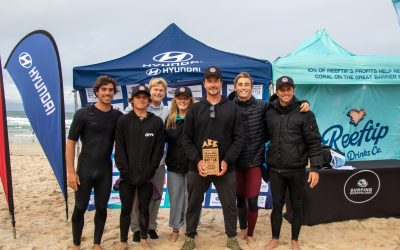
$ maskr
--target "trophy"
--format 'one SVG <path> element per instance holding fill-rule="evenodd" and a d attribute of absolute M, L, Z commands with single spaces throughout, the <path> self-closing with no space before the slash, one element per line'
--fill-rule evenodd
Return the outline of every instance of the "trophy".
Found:
<path fill-rule="evenodd" d="M 208 141 L 204 141 L 202 148 L 202 156 L 205 169 L 207 173 L 207 175 L 215 175 L 219 174 L 220 170 L 219 165 L 219 152 L 218 148 L 217 141 L 209 139 L 206 140 Z"/>

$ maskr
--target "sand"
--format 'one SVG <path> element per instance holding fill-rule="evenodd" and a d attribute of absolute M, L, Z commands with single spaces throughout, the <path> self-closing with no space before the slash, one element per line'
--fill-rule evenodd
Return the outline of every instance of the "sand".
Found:
<path fill-rule="evenodd" d="M 2 187 L 0 193 L 0 249 L 69 249 L 72 243 L 71 222 L 66 220 L 64 199 L 45 156 L 39 144 L 12 144 L 10 149 L 11 153 L 12 171 L 14 188 L 15 211 L 17 234 L 13 240 L 12 230 L 4 193 Z M 369 219 L 330 223 L 311 227 L 303 226 L 300 237 L 300 246 L 304 249 L 400 249 L 400 219 L 392 218 L 385 219 L 369 218 Z M 198 249 L 225 249 L 226 239 L 223 226 L 222 209 L 204 209 L 196 240 Z M 160 240 L 149 240 L 154 249 L 179 249 L 185 239 L 182 231 L 176 244 L 168 241 L 171 230 L 168 226 L 169 209 L 160 209 L 158 221 Z M 257 245 L 250 248 L 244 240 L 239 242 L 244 249 L 261 249 L 271 237 L 270 220 L 270 210 L 260 210 L 258 221 L 254 235 Z M 119 210 L 108 210 L 108 217 L 102 243 L 103 249 L 115 249 L 119 241 Z M 93 236 L 93 222 L 94 212 L 87 212 L 85 216 L 85 224 L 82 242 L 82 249 L 91 249 Z M 281 244 L 277 249 L 290 249 L 290 225 L 284 220 L 282 229 Z M 69 213 L 71 217 L 73 206 L 73 193 L 69 190 Z M 129 243 L 130 249 L 140 249 L 139 245 L 131 244 L 131 234 L 129 234 Z"/>

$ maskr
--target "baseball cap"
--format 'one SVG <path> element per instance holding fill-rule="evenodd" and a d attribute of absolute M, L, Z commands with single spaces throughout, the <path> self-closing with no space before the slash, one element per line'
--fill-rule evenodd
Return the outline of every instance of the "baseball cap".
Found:
<path fill-rule="evenodd" d="M 140 93 L 145 93 L 149 98 L 150 96 L 150 92 L 149 88 L 143 85 L 137 85 L 139 86 L 135 86 L 132 90 L 131 97 L 132 98 L 136 95 Z"/>
<path fill-rule="evenodd" d="M 207 68 L 204 71 L 204 79 L 210 76 L 215 76 L 219 78 L 221 78 L 222 75 L 221 70 L 220 68 L 213 66 L 211 66 Z"/>
<path fill-rule="evenodd" d="M 286 84 L 292 86 L 293 88 L 295 87 L 294 82 L 292 78 L 287 76 L 283 76 L 279 78 L 276 81 L 276 89 L 278 89 L 285 85 Z"/>
<path fill-rule="evenodd" d="M 180 94 L 183 94 L 189 96 L 187 97 L 192 97 L 192 92 L 190 88 L 186 86 L 181 86 L 183 87 L 177 87 L 179 88 L 175 89 L 175 97 Z"/>

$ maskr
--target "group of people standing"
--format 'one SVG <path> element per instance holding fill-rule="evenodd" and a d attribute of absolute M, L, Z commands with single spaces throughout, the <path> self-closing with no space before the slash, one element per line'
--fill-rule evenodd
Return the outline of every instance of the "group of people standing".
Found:
<path fill-rule="evenodd" d="M 271 216 L 272 240 L 267 243 L 264 249 L 272 249 L 278 246 L 285 195 L 288 188 L 293 208 L 291 247 L 300 250 L 298 239 L 302 218 L 302 197 L 306 172 L 305 168 L 309 158 L 311 168 L 308 178 L 312 189 L 319 181 L 318 168 L 322 168 L 321 140 L 314 114 L 309 109 L 309 104 L 294 97 L 294 83 L 292 78 L 285 76 L 276 81 L 276 93 L 267 104 L 252 97 L 253 81 L 249 74 L 242 72 L 234 80 L 234 91 L 228 98 L 221 95 L 222 83 L 222 72 L 218 67 L 212 66 L 204 70 L 204 88 L 207 96 L 198 101 L 194 100 L 190 87 L 177 87 L 170 111 L 162 102 L 168 85 L 163 78 L 152 78 L 148 87 L 140 85 L 133 88 L 129 102 L 132 106 L 123 113 L 112 108 L 111 102 L 117 90 L 115 80 L 106 76 L 98 77 L 92 89 L 98 98 L 97 102 L 77 111 L 72 122 L 67 142 L 66 153 L 68 173 L 68 184 L 75 192 L 75 205 L 72 217 L 73 248 L 79 249 L 84 221 L 84 215 L 93 187 L 96 208 L 93 249 L 101 249 L 100 245 L 107 214 L 106 208 L 111 189 L 112 169 L 110 156 L 115 142 L 115 163 L 120 172 L 119 190 L 121 203 L 120 228 L 120 249 L 128 249 L 128 234 L 130 226 L 133 233 L 133 242 L 138 242 L 144 248 L 151 248 L 147 238 L 158 239 L 156 222 L 162 190 L 166 164 L 168 172 L 167 184 L 169 189 L 170 207 L 169 226 L 173 229 L 169 240 L 177 241 L 181 227 L 186 226 L 186 238 L 181 250 L 196 249 L 195 238 L 200 219 L 204 194 L 213 182 L 218 193 L 222 208 L 227 239 L 226 247 L 235 250 L 242 249 L 237 239 L 237 219 L 240 225 L 239 237 L 252 246 L 255 242 L 253 235 L 258 215 L 258 199 L 261 183 L 261 167 L 266 160 L 269 169 L 273 206 Z M 203 147 L 208 141 L 217 146 L 219 169 L 217 175 L 210 175 L 202 153 Z M 83 144 L 76 171 L 74 167 L 75 146 L 79 138 Z M 265 159 L 265 144 L 269 140 L 268 154 Z"/>

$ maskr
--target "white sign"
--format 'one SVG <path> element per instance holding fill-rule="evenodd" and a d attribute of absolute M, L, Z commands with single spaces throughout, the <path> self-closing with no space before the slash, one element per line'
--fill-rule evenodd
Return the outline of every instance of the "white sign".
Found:
<path fill-rule="evenodd" d="M 263 85 L 253 85 L 252 95 L 257 99 L 258 99 L 262 100 L 263 92 Z M 227 84 L 227 95 L 228 97 L 230 93 L 234 91 L 234 85 L 232 84 Z"/>
<path fill-rule="evenodd" d="M 85 88 L 86 96 L 88 103 L 93 103 L 97 102 L 97 98 L 94 92 L 93 93 L 93 88 Z M 117 89 L 118 91 L 114 96 L 113 100 L 121 100 L 123 99 L 122 90 L 121 86 L 117 86 Z"/>
<path fill-rule="evenodd" d="M 202 98 L 202 85 L 196 85 L 192 86 L 186 86 L 189 87 L 191 89 L 193 97 L 196 98 Z M 175 94 L 175 90 L 178 88 L 168 87 L 167 90 L 167 98 L 174 98 Z"/>
<path fill-rule="evenodd" d="M 260 192 L 268 192 L 269 188 L 268 184 L 263 180 L 262 180 Z"/>
<path fill-rule="evenodd" d="M 262 195 L 261 194 L 258 198 L 258 207 L 260 207 L 264 208 L 265 206 L 267 197 Z"/>
<path fill-rule="evenodd" d="M 212 207 L 220 207 L 221 205 L 219 197 L 217 193 L 211 193 L 210 197 L 210 201 L 209 206 Z"/>

